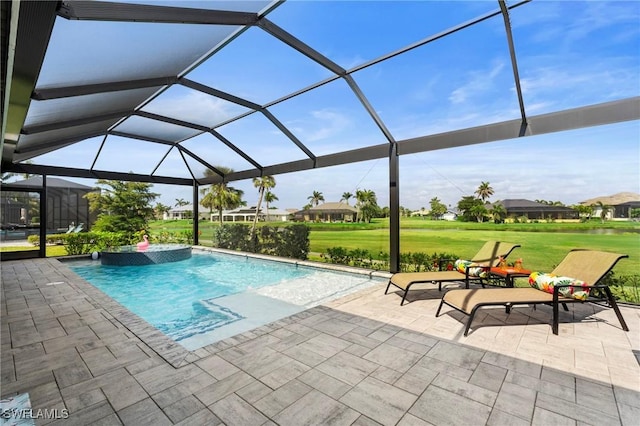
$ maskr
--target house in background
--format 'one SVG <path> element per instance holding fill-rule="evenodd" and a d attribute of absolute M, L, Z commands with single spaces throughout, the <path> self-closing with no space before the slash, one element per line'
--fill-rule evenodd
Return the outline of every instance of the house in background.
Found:
<path fill-rule="evenodd" d="M 270 222 L 282 222 L 289 221 L 290 217 L 292 217 L 290 211 L 278 209 L 269 209 L 268 212 L 265 208 L 265 221 Z"/>
<path fill-rule="evenodd" d="M 442 220 L 453 221 L 457 220 L 458 216 L 458 212 L 453 210 L 447 210 L 447 212 L 442 215 L 440 219 Z"/>
<path fill-rule="evenodd" d="M 607 213 L 606 218 L 609 219 L 631 219 L 631 210 L 640 208 L 640 194 L 629 192 L 623 192 L 612 195 L 593 198 L 579 203 L 580 205 L 593 206 L 592 217 L 600 217 L 602 210 L 598 203 L 601 203 L 606 206 L 610 206 L 612 209 Z"/>
<path fill-rule="evenodd" d="M 187 205 L 175 207 L 171 208 L 168 212 L 163 213 L 163 220 L 172 220 L 193 219 L 193 204 L 187 204 Z M 199 207 L 199 214 L 200 220 L 208 219 L 209 214 L 208 210 L 205 212 L 203 207 Z"/>
<path fill-rule="evenodd" d="M 426 208 L 422 208 L 419 210 L 417 210 L 410 213 L 410 216 L 413 217 L 423 217 L 428 216 L 430 215 L 430 211 L 425 209 Z"/>
<path fill-rule="evenodd" d="M 557 206 L 544 204 L 524 199 L 505 199 L 492 204 L 487 205 L 487 209 L 491 209 L 494 204 L 502 204 L 507 212 L 507 217 L 525 217 L 531 220 L 562 219 L 579 219 L 579 213 L 575 210 L 571 208 L 563 206 Z"/>
<path fill-rule="evenodd" d="M 338 222 L 355 222 L 357 214 L 357 209 L 345 203 L 339 202 L 328 202 L 317 206 L 312 207 L 308 209 L 298 211 L 294 213 L 294 219 L 298 221 Z"/>
<path fill-rule="evenodd" d="M 250 207 L 241 207 L 231 210 L 227 210 L 223 211 L 223 222 L 253 222 L 256 214 L 257 206 L 252 206 Z M 219 221 L 219 216 L 218 212 L 213 212 L 211 215 L 211 221 Z M 258 220 L 264 219 L 263 218 L 260 212 L 258 212 Z"/>
<path fill-rule="evenodd" d="M 46 227 L 47 233 L 62 233 L 82 226 L 80 230 L 87 231 L 97 218 L 97 214 L 89 212 L 89 202 L 85 195 L 98 189 L 55 177 L 46 177 L 46 203 L 47 207 L 46 218 Z M 39 217 L 29 212 L 34 208 L 39 208 L 39 206 L 13 206 L 5 205 L 2 210 L 7 217 L 2 217 L 2 222 L 26 225 L 30 225 L 32 217 Z M 41 188 L 43 184 L 42 176 L 35 176 L 23 180 L 9 183 L 12 187 Z M 28 215 L 22 215 L 21 210 L 25 211 Z M 3 203 L 12 201 L 3 199 Z"/>
<path fill-rule="evenodd" d="M 252 206 L 250 207 L 241 207 L 231 210 L 227 210 L 223 211 L 223 222 L 253 222 L 256 214 L 257 206 Z M 273 222 L 278 221 L 288 221 L 290 214 L 290 212 L 278 209 L 269 209 L 267 215 L 267 209 L 261 209 L 258 213 L 258 221 L 265 221 Z M 217 211 L 210 214 L 210 220 L 214 222 L 219 220 L 219 215 Z"/>

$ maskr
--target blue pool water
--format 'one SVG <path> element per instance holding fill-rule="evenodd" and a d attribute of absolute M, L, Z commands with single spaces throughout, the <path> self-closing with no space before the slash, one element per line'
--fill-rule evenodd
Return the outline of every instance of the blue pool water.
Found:
<path fill-rule="evenodd" d="M 130 310 L 178 342 L 209 332 L 245 319 L 244 306 L 232 303 L 231 299 L 239 293 L 251 294 L 255 303 L 262 303 L 263 299 L 277 301 L 259 310 L 279 309 L 281 305 L 299 306 L 301 310 L 323 301 L 329 296 L 339 295 L 348 290 L 372 284 L 370 277 L 324 271 L 314 268 L 285 264 L 266 260 L 214 253 L 193 253 L 191 258 L 176 262 L 136 266 L 117 266 L 101 265 L 99 261 L 88 261 L 73 262 L 68 265 L 73 271 Z"/>

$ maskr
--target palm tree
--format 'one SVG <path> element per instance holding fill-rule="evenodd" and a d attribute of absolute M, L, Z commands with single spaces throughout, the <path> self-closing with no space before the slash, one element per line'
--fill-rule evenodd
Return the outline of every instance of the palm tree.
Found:
<path fill-rule="evenodd" d="M 180 207 L 185 206 L 189 204 L 190 203 L 182 198 L 178 198 L 180 199 L 175 199 L 176 203 L 175 202 L 175 207 Z"/>
<path fill-rule="evenodd" d="M 500 202 L 495 202 L 492 207 L 489 211 L 489 213 L 493 216 L 494 222 L 498 223 L 502 223 L 504 219 L 507 215 L 507 211 L 503 204 Z"/>
<path fill-rule="evenodd" d="M 269 191 L 267 191 L 264 196 L 264 200 L 266 205 L 267 217 L 267 221 L 269 221 L 269 204 L 273 202 L 279 200 L 279 199 L 273 192 Z"/>
<path fill-rule="evenodd" d="M 317 191 L 313 191 L 312 195 L 308 197 L 307 198 L 312 206 L 317 206 L 321 201 L 325 201 L 324 197 L 322 193 L 322 192 Z"/>
<path fill-rule="evenodd" d="M 157 203 L 155 207 L 154 208 L 156 215 L 159 219 L 162 219 L 165 213 L 168 213 L 171 209 L 171 207 L 160 203 Z"/>
<path fill-rule="evenodd" d="M 613 206 L 607 205 L 600 201 L 599 200 L 596 204 L 596 205 L 600 210 L 600 214 L 601 222 L 604 223 L 607 218 L 608 214 L 613 210 Z"/>
<path fill-rule="evenodd" d="M 223 218 L 222 212 L 226 209 L 233 209 L 246 204 L 242 199 L 244 192 L 241 190 L 228 186 L 227 182 L 220 182 L 211 185 L 209 188 L 203 189 L 205 195 L 200 204 L 205 207 L 209 208 L 211 213 L 214 209 L 218 211 L 219 221 L 222 226 Z M 233 169 L 222 166 L 216 166 L 216 169 L 225 175 L 233 172 Z M 218 176 L 218 174 L 212 170 L 208 169 L 205 172 L 205 177 Z"/>
<path fill-rule="evenodd" d="M 431 217 L 435 220 L 435 219 L 439 218 L 447 212 L 447 206 L 443 203 L 437 197 L 433 197 L 430 201 L 430 207 L 431 211 L 430 213 Z M 422 209 L 424 210 L 424 206 Z"/>
<path fill-rule="evenodd" d="M 366 221 L 371 219 L 371 213 L 372 209 L 377 207 L 377 198 L 375 192 L 371 190 L 356 190 L 356 206 L 358 210 L 357 214 L 357 218 L 358 222 L 362 220 L 362 221 Z"/>
<path fill-rule="evenodd" d="M 259 198 L 257 206 L 251 233 L 252 239 L 255 234 L 255 231 L 261 206 L 265 191 L 267 191 L 277 185 L 273 176 L 264 176 L 260 178 L 253 178 L 253 183 L 254 187 L 258 188 L 259 194 Z"/>
<path fill-rule="evenodd" d="M 593 212 L 593 207 L 589 205 L 579 204 L 571 206 L 571 208 L 577 211 L 580 219 L 582 221 L 587 221 L 590 219 Z"/>
<path fill-rule="evenodd" d="M 484 217 L 488 212 L 488 211 L 485 206 L 486 205 L 479 204 L 471 207 L 470 212 L 472 215 L 476 217 L 477 222 L 483 222 Z"/>
<path fill-rule="evenodd" d="M 341 197 L 340 201 L 345 201 L 345 202 L 348 206 L 349 202 L 349 199 L 353 197 L 353 194 L 349 192 L 344 192 L 342 195 L 342 199 Z"/>
<path fill-rule="evenodd" d="M 494 194 L 494 190 L 491 187 L 489 182 L 481 182 L 480 186 L 478 188 L 474 193 L 480 199 L 484 202 L 492 195 Z"/>

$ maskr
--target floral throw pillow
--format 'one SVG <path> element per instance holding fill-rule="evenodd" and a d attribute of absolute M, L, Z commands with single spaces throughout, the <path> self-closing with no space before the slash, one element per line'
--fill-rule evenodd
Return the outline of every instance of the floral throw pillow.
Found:
<path fill-rule="evenodd" d="M 467 273 L 466 272 L 466 268 L 469 267 L 469 277 L 475 277 L 486 278 L 488 268 L 477 264 L 469 260 L 459 259 L 455 261 L 454 266 L 455 270 L 463 274 Z"/>
<path fill-rule="evenodd" d="M 590 288 L 587 283 L 574 278 L 559 276 L 552 274 L 547 274 L 539 272 L 533 272 L 529 277 L 529 282 L 530 286 L 536 289 L 553 294 L 555 286 L 566 285 L 578 286 L 576 287 L 562 287 L 558 290 L 560 295 L 567 298 L 572 298 L 583 301 L 587 299 L 589 295 Z"/>

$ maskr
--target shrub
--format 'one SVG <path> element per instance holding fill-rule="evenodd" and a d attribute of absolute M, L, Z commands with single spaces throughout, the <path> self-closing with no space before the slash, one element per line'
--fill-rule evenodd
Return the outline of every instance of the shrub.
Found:
<path fill-rule="evenodd" d="M 45 243 L 48 245 L 59 245 L 66 244 L 66 241 L 69 234 L 49 234 L 46 236 Z M 40 240 L 40 235 L 29 235 L 27 238 L 28 242 L 36 247 L 39 246 Z"/>
<path fill-rule="evenodd" d="M 640 275 L 630 275 L 616 276 L 612 270 L 603 278 L 602 283 L 608 285 L 612 293 L 616 299 L 622 302 L 626 302 L 636 304 L 640 304 Z"/>
<path fill-rule="evenodd" d="M 250 226 L 243 224 L 225 224 L 218 227 L 214 235 L 214 243 L 217 247 L 230 250 L 251 251 L 250 236 Z"/>
<path fill-rule="evenodd" d="M 378 270 L 389 270 L 390 260 L 389 254 L 385 252 L 380 252 L 378 258 L 374 260 L 372 255 L 366 250 L 358 249 L 348 250 L 343 247 L 333 247 L 328 249 L 321 256 L 328 263 L 340 264 L 351 266 L 361 267 Z M 451 253 L 435 253 L 429 254 L 422 252 L 410 253 L 412 252 L 400 253 L 400 272 L 407 272 L 429 271 L 444 270 L 452 270 L 454 263 L 459 257 Z"/>
<path fill-rule="evenodd" d="M 310 231 L 308 226 L 300 224 L 285 227 L 278 232 L 280 239 L 276 251 L 276 255 L 304 260 L 307 260 L 310 247 L 309 235 Z"/>
<path fill-rule="evenodd" d="M 403 272 L 412 272 L 414 271 L 412 263 L 412 255 L 409 251 L 409 253 L 400 253 L 400 271 Z"/>
<path fill-rule="evenodd" d="M 126 233 L 116 232 L 92 232 L 87 234 L 91 234 L 95 236 L 94 243 L 91 251 L 101 251 L 106 250 L 110 248 L 131 244 L 132 237 L 129 237 Z"/>
<path fill-rule="evenodd" d="M 369 268 L 372 267 L 372 257 L 370 253 L 366 250 L 362 249 L 355 249 L 350 251 L 348 255 L 351 260 L 353 266 L 365 268 Z"/>
<path fill-rule="evenodd" d="M 68 254 L 71 255 L 78 255 L 91 253 L 92 250 L 96 243 L 96 234 L 92 233 L 71 233 L 67 234 L 66 243 L 65 247 Z"/>
<path fill-rule="evenodd" d="M 63 234 L 49 234 L 46 238 L 46 244 L 51 245 L 64 245 L 68 255 L 75 255 L 86 254 L 96 251 L 101 251 L 116 247 L 135 244 L 142 240 L 141 236 L 147 232 L 143 230 L 133 234 L 124 232 L 87 232 Z M 176 233 L 164 232 L 155 237 L 149 239 L 154 243 L 170 243 L 193 244 L 193 231 L 188 230 Z M 28 237 L 28 241 L 35 246 L 39 245 L 39 235 L 33 235 Z"/>
<path fill-rule="evenodd" d="M 258 239 L 260 242 L 259 246 L 262 253 L 272 255 L 277 255 L 281 237 L 279 234 L 277 229 L 269 226 L 263 226 L 258 229 Z"/>
<path fill-rule="evenodd" d="M 327 249 L 324 258 L 329 260 L 326 261 L 329 263 L 348 265 L 350 264 L 350 259 L 347 248 L 342 247 L 333 247 Z"/>
<path fill-rule="evenodd" d="M 390 256 L 388 252 L 385 252 L 381 251 L 378 255 L 378 261 L 374 263 L 374 268 L 372 269 L 383 270 L 387 270 L 387 272 L 390 268 Z"/>
<path fill-rule="evenodd" d="M 309 227 L 301 224 L 280 228 L 269 226 L 261 226 L 255 236 L 251 239 L 251 229 L 249 225 L 241 224 L 224 224 L 216 229 L 214 236 L 214 245 L 219 248 L 267 254 L 307 260 L 310 246 L 309 239 Z"/>

